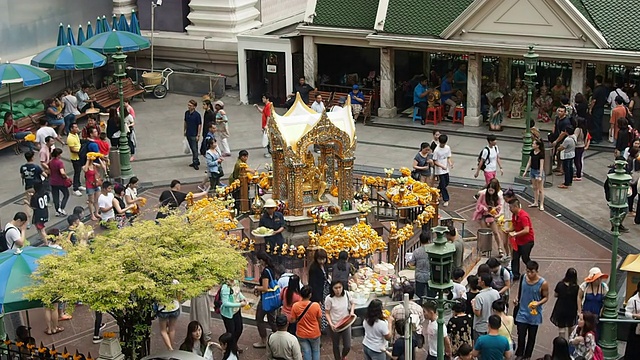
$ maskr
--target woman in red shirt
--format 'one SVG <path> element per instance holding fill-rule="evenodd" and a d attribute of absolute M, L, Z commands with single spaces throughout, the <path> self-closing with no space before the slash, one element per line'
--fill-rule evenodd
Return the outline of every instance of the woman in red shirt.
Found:
<path fill-rule="evenodd" d="M 97 206 L 98 198 L 100 194 L 100 188 L 102 181 L 93 160 L 87 158 L 87 162 L 85 164 L 82 169 L 85 174 L 86 186 L 85 184 L 88 201 L 88 205 L 90 212 L 92 221 L 97 221 L 100 217 Z M 101 159 L 98 160 L 102 163 Z"/>
<path fill-rule="evenodd" d="M 289 279 L 288 286 L 282 290 L 280 295 L 282 302 L 282 313 L 289 318 L 291 314 L 291 310 L 293 305 L 298 302 L 302 300 L 300 293 L 300 279 L 298 275 L 292 275 Z M 287 331 L 293 335 L 297 334 L 296 333 L 296 324 L 297 323 L 293 322 L 289 324 Z"/>
<path fill-rule="evenodd" d="M 18 128 L 14 121 L 13 114 L 10 112 L 6 112 L 4 116 L 4 130 L 6 134 L 11 136 L 16 140 L 20 141 L 24 141 L 25 137 L 32 133 L 25 129 Z M 26 141 L 26 145 L 28 146 L 31 151 L 36 151 L 34 142 Z"/>
<path fill-rule="evenodd" d="M 312 292 L 310 286 L 304 286 L 300 291 L 303 300 L 293 304 L 289 318 L 289 323 L 297 323 L 296 335 L 299 342 L 304 360 L 319 360 L 320 356 L 320 336 L 321 338 L 320 326 L 322 319 L 322 311 L 319 303 L 310 301 Z"/>
<path fill-rule="evenodd" d="M 53 201 L 56 209 L 56 216 L 60 217 L 68 215 L 64 209 L 67 203 L 69 196 L 69 191 L 66 180 L 68 177 L 65 171 L 64 164 L 61 160 L 60 157 L 62 150 L 56 147 L 51 154 L 51 159 L 49 163 L 50 175 L 50 183 L 52 190 Z M 63 195 L 62 201 L 60 201 L 60 193 L 64 194 Z"/>

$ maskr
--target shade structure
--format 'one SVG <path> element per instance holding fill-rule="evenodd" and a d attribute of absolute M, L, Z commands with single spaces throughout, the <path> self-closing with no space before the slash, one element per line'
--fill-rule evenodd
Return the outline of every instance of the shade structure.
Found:
<path fill-rule="evenodd" d="M 72 29 L 70 25 L 68 25 L 67 30 L 67 43 L 71 45 L 76 45 L 75 37 L 73 33 Z"/>
<path fill-rule="evenodd" d="M 93 37 L 94 33 L 92 25 L 90 21 L 88 21 L 87 29 L 86 34 L 86 39 Z M 79 45 L 81 45 L 80 43 Z"/>
<path fill-rule="evenodd" d="M 112 30 L 112 29 L 106 18 L 107 17 L 103 15 L 102 20 L 102 28 L 103 32 L 107 32 Z"/>
<path fill-rule="evenodd" d="M 64 45 L 68 44 L 67 43 L 64 26 L 62 23 L 60 23 L 58 32 L 57 45 L 59 46 Z"/>
<path fill-rule="evenodd" d="M 100 17 L 97 17 L 96 23 L 95 34 L 95 35 L 99 34 L 103 32 L 102 21 Z"/>
<path fill-rule="evenodd" d="M 114 13 L 112 16 L 112 23 L 111 28 L 117 30 L 122 30 L 124 29 L 119 29 L 119 24 L 116 13 L 115 15 Z"/>
<path fill-rule="evenodd" d="M 109 32 L 95 35 L 90 39 L 84 42 L 82 46 L 90 48 L 104 54 L 109 54 L 116 53 L 118 47 L 122 47 L 122 52 L 130 52 L 142 50 L 150 47 L 150 42 L 145 38 L 139 35 L 130 32 L 113 30 Z"/>
<path fill-rule="evenodd" d="M 31 86 L 40 85 L 51 81 L 50 75 L 43 71 L 33 66 L 25 64 L 12 64 L 8 62 L 4 64 L 0 64 L 0 87 L 6 85 L 7 85 L 9 92 L 9 100 L 11 108 L 11 112 L 13 112 L 13 108 L 11 88 L 11 84 L 21 84 L 24 86 Z"/>
<path fill-rule="evenodd" d="M 32 283 L 31 275 L 36 271 L 38 266 L 37 260 L 48 255 L 62 255 L 64 251 L 55 249 L 50 247 L 35 247 L 27 246 L 22 249 L 10 250 L 0 253 L 0 312 L 7 313 L 24 310 L 43 306 L 40 301 L 27 300 L 21 290 Z"/>
<path fill-rule="evenodd" d="M 85 34 L 83 30 L 82 25 L 79 25 L 77 39 L 77 45 L 82 45 L 83 42 L 87 40 L 86 39 Z"/>
<path fill-rule="evenodd" d="M 86 47 L 74 45 L 67 45 L 50 48 L 39 53 L 31 60 L 31 65 L 46 68 L 60 70 L 80 70 L 97 68 L 105 65 L 107 61 L 105 56 L 96 51 Z"/>
<path fill-rule="evenodd" d="M 134 10 L 132 10 L 132 12 L 130 24 L 130 29 L 129 31 L 138 35 L 140 35 L 141 34 L 140 29 L 140 25 L 138 20 L 136 11 Z"/>
<path fill-rule="evenodd" d="M 121 14 L 119 18 L 117 26 L 119 31 L 130 31 L 130 27 L 128 23 L 124 14 Z"/>

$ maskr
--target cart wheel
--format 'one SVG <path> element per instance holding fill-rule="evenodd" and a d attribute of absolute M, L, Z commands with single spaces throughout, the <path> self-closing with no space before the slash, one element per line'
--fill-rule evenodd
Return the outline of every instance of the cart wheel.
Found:
<path fill-rule="evenodd" d="M 153 89 L 153 94 L 157 99 L 161 99 L 165 97 L 167 93 L 167 89 L 165 85 L 160 84 L 160 85 L 155 86 Z"/>

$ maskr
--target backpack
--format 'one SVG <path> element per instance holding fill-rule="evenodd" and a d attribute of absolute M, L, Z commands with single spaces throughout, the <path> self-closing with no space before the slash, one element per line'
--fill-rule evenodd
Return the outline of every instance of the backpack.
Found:
<path fill-rule="evenodd" d="M 483 148 L 483 149 L 479 154 L 477 160 L 478 165 L 480 169 L 484 171 L 486 167 L 490 160 L 489 161 L 490 155 L 490 150 L 488 146 L 487 146 Z M 480 165 L 481 161 L 483 160 L 482 155 L 485 149 L 486 151 L 487 149 L 487 155 L 482 165 Z"/>
<path fill-rule="evenodd" d="M 593 355 L 593 360 L 604 360 L 604 355 L 602 350 L 600 346 L 596 344 Z M 596 335 L 593 331 L 592 333 L 594 336 L 594 340 L 596 339 Z"/>
<path fill-rule="evenodd" d="M 216 314 L 220 314 L 221 309 L 222 305 L 221 292 L 222 285 L 221 285 L 215 295 L 214 300 L 214 311 Z"/>
<path fill-rule="evenodd" d="M 80 142 L 80 149 L 78 154 L 79 156 L 79 160 L 82 165 L 86 164 L 88 151 L 88 147 L 90 143 L 90 141 L 86 139 L 81 139 Z"/>
<path fill-rule="evenodd" d="M 513 280 L 513 273 L 511 269 L 500 266 L 500 270 L 499 271 L 501 280 L 504 282 L 505 280 L 504 274 L 504 270 L 507 270 L 509 273 L 509 279 L 511 283 Z"/>
<path fill-rule="evenodd" d="M 14 244 L 9 248 L 7 244 L 6 233 L 9 230 L 13 228 L 19 231 L 19 229 L 14 226 L 12 226 L 5 230 L 4 229 L 0 230 L 0 252 L 3 252 L 12 249 Z"/>

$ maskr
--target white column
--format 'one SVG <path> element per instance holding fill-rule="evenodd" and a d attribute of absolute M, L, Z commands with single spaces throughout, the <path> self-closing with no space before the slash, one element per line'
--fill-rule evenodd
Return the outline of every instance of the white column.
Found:
<path fill-rule="evenodd" d="M 238 49 L 237 60 L 238 58 L 238 80 L 240 101 L 244 104 L 248 104 L 248 80 L 247 76 L 246 55 L 246 51 L 244 47 L 239 46 Z"/>
<path fill-rule="evenodd" d="M 481 82 L 482 60 L 482 54 L 473 53 L 469 55 L 467 81 L 467 107 L 464 122 L 465 126 L 474 126 L 478 127 L 482 124 L 483 120 L 481 112 Z"/>
<path fill-rule="evenodd" d="M 574 101 L 576 93 L 581 93 L 584 91 L 584 87 L 586 80 L 586 70 L 587 64 L 585 61 L 577 60 L 572 64 L 571 89 L 571 95 L 570 101 Z"/>
<path fill-rule="evenodd" d="M 290 94 L 293 93 L 293 85 L 295 81 L 293 78 L 293 68 L 292 51 L 290 47 L 285 53 L 285 68 L 286 94 Z M 313 84 L 315 85 L 315 81 Z"/>
<path fill-rule="evenodd" d="M 397 113 L 397 109 L 394 105 L 394 96 L 395 62 L 395 57 L 394 50 L 389 48 L 380 48 L 380 107 L 378 110 L 378 116 L 388 118 L 395 117 Z"/>
<path fill-rule="evenodd" d="M 307 83 L 311 84 L 313 86 L 317 86 L 316 81 L 317 74 L 318 70 L 317 49 L 313 36 L 306 36 L 306 34 L 303 38 L 303 45 L 304 67 L 304 75 Z"/>
<path fill-rule="evenodd" d="M 137 11 L 138 7 L 136 4 L 138 0 L 113 0 L 113 14 L 116 14 L 119 18 L 120 14 L 124 14 L 128 20 L 130 18 L 132 9 Z"/>
<path fill-rule="evenodd" d="M 189 4 L 190 10 L 188 17 L 192 24 L 186 27 L 187 34 L 198 36 L 206 36 L 235 39 L 235 35 L 262 25 L 258 20 L 260 14 L 256 6 L 258 0 L 191 0 Z"/>

